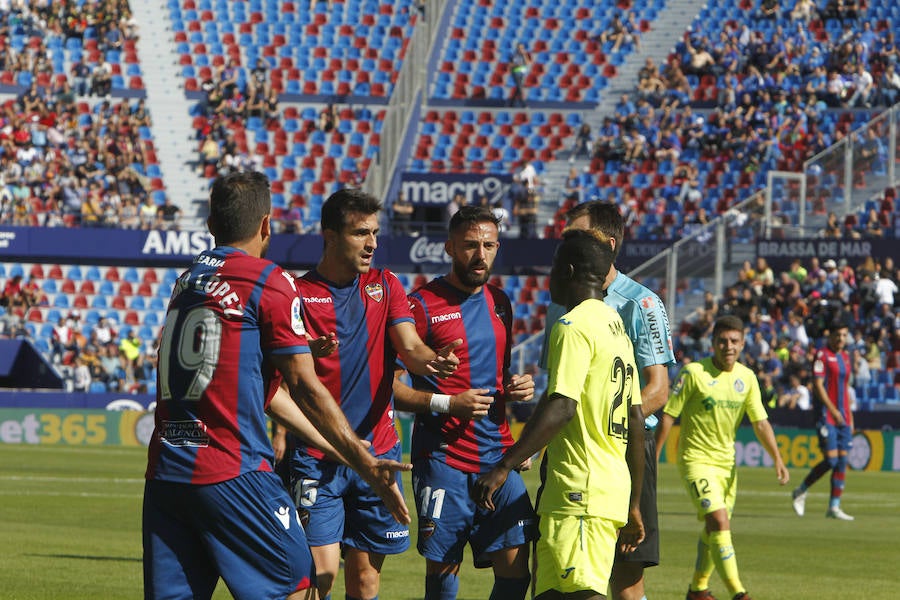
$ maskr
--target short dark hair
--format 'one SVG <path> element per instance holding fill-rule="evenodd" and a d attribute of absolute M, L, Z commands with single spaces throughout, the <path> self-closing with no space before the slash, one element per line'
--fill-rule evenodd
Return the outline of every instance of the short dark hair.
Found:
<path fill-rule="evenodd" d="M 744 329 L 744 323 L 739 317 L 732 315 L 727 315 L 719 318 L 715 321 L 712 334 L 713 338 L 719 335 L 720 332 L 733 331 L 740 331 L 743 335 Z"/>
<path fill-rule="evenodd" d="M 448 230 L 451 234 L 456 231 L 467 228 L 475 224 L 483 222 L 490 222 L 499 228 L 500 221 L 488 207 L 477 205 L 466 205 L 461 207 L 454 213 L 449 222 Z"/>
<path fill-rule="evenodd" d="M 574 229 L 563 232 L 562 242 L 556 252 L 556 260 L 573 265 L 576 278 L 583 280 L 588 276 L 596 277 L 599 281 L 603 281 L 608 274 L 614 259 L 614 254 L 609 245 L 603 242 L 596 232 Z"/>
<path fill-rule="evenodd" d="M 580 204 L 570 209 L 566 215 L 566 221 L 570 222 L 584 215 L 588 215 L 591 228 L 599 231 L 611 238 L 615 239 L 614 259 L 617 257 L 622 245 L 624 234 L 624 222 L 616 204 L 610 202 L 597 200 Z"/>
<path fill-rule="evenodd" d="M 332 194 L 322 205 L 320 223 L 322 231 L 329 230 L 341 232 L 346 224 L 346 213 L 360 213 L 368 216 L 379 212 L 382 208 L 381 202 L 373 196 L 359 189 L 353 188 L 344 188 Z"/>
<path fill-rule="evenodd" d="M 263 218 L 271 213 L 271 199 L 268 179 L 262 172 L 233 172 L 217 178 L 213 183 L 210 194 L 208 226 L 218 245 L 225 245 L 249 239 L 255 234 Z"/>

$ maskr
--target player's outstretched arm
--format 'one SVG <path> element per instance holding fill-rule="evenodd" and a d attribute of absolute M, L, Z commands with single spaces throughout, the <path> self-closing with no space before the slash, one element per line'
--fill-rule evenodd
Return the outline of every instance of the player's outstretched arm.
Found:
<path fill-rule="evenodd" d="M 518 441 L 508 449 L 503 458 L 491 471 L 478 478 L 470 492 L 473 500 L 481 507 L 490 510 L 494 510 L 492 499 L 493 492 L 504 484 L 509 472 L 520 466 L 529 457 L 546 446 L 553 438 L 575 415 L 577 405 L 574 399 L 558 394 L 553 394 L 542 398 L 531 417 L 523 429 Z"/>
<path fill-rule="evenodd" d="M 335 449 L 322 435 L 309 420 L 292 398 L 285 387 L 281 386 L 273 397 L 266 412 L 276 423 L 272 441 L 276 463 L 283 460 L 286 447 L 286 433 L 288 429 L 305 443 L 322 451 L 331 459 L 346 465 L 351 466 L 347 459 L 338 453 Z M 368 449 L 371 445 L 367 440 L 357 439 L 364 449 Z"/>
<path fill-rule="evenodd" d="M 334 399 L 316 375 L 312 356 L 308 354 L 277 355 L 272 355 L 272 360 L 281 373 L 293 399 L 312 424 L 335 449 L 363 478 L 381 498 L 390 512 L 398 522 L 405 524 L 410 523 L 410 514 L 395 479 L 395 471 L 411 470 L 411 465 L 394 461 L 378 460 L 365 450 Z"/>
<path fill-rule="evenodd" d="M 752 423 L 755 435 L 773 460 L 778 481 L 781 485 L 785 485 L 790 479 L 789 471 L 786 467 L 778 450 L 773 428 L 767 418 Z"/>
<path fill-rule="evenodd" d="M 391 342 L 403 362 L 410 371 L 418 375 L 428 376 L 433 375 L 443 378 L 452 375 L 459 365 L 459 359 L 452 351 L 463 343 L 462 339 L 457 339 L 437 351 L 433 350 L 422 341 L 414 325 L 410 322 L 401 322 L 391 326 L 388 330 Z"/>
<path fill-rule="evenodd" d="M 402 382 L 399 377 L 403 370 L 395 371 L 393 386 L 394 401 L 396 410 L 418 413 L 436 412 L 443 413 L 462 419 L 480 419 L 486 416 L 495 399 L 491 396 L 485 395 L 491 390 L 485 389 L 470 389 L 457 394 L 447 395 L 435 394 L 431 392 L 416 390 Z"/>

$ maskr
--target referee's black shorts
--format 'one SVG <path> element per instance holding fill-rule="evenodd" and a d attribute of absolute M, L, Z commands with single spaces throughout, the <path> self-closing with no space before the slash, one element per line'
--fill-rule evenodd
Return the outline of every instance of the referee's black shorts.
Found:
<path fill-rule="evenodd" d="M 656 444 L 653 431 L 647 430 L 645 434 L 645 465 L 640 507 L 645 533 L 645 539 L 634 552 L 622 554 L 617 543 L 615 562 L 631 562 L 642 563 L 644 568 L 659 565 L 659 540 L 657 502 L 657 477 Z"/>

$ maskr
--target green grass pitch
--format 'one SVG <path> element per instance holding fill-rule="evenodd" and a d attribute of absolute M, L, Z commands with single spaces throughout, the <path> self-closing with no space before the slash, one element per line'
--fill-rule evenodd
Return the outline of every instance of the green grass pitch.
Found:
<path fill-rule="evenodd" d="M 138 449 L 0 445 L 0 598 L 12 600 L 51 599 L 125 599 L 142 597 L 140 517 L 145 451 Z M 804 519 L 793 515 L 788 492 L 805 473 L 794 471 L 790 485 L 780 488 L 771 469 L 740 469 L 738 499 L 733 527 L 741 577 L 756 600 L 844 599 L 854 597 L 890 600 L 900 596 L 900 473 L 849 472 L 843 506 L 857 520 L 847 523 L 824 519 L 828 490 L 827 476 L 811 490 Z M 647 595 L 650 600 L 683 599 L 691 574 L 699 525 L 673 465 L 661 465 L 659 486 L 662 538 L 662 565 L 647 571 Z M 380 597 L 384 600 L 422 598 L 424 562 L 413 550 L 386 560 Z M 489 570 L 474 570 L 468 556 L 461 572 L 460 600 L 487 599 L 493 581 Z M 722 598 L 727 597 L 721 581 L 714 574 L 711 589 Z M 531 491 L 537 486 L 537 476 L 535 469 L 526 475 Z M 221 582 L 215 598 L 231 597 Z M 340 583 L 332 594 L 336 600 L 345 597 Z"/>

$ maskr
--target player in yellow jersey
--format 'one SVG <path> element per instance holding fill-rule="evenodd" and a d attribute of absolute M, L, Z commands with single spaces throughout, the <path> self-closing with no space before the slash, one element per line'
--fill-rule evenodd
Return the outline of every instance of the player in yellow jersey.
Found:
<path fill-rule="evenodd" d="M 789 473 L 778 451 L 773 431 L 762 403 L 758 380 L 752 371 L 737 361 L 744 346 L 743 322 L 733 315 L 717 319 L 713 329 L 713 356 L 683 367 L 674 387 L 657 433 L 657 456 L 677 417 L 681 416 L 681 431 L 678 446 L 678 468 L 698 515 L 698 520 L 706 522 L 700 537 L 694 575 L 687 594 L 687 600 L 716 600 L 709 590 L 709 579 L 714 569 L 718 572 L 734 600 L 751 600 L 740 580 L 731 536 L 730 523 L 737 491 L 734 444 L 737 430 L 745 413 L 749 416 L 755 434 L 773 461 L 778 481 L 782 486 L 789 481 Z"/>
<path fill-rule="evenodd" d="M 645 537 L 639 507 L 644 464 L 643 449 L 644 422 L 640 404 L 640 385 L 631 342 L 617 312 L 603 302 L 603 284 L 614 256 L 609 245 L 602 243 L 592 231 L 569 230 L 557 250 L 550 278 L 551 299 L 569 310 L 552 329 L 549 353 L 549 387 L 519 438 L 494 469 L 477 480 L 471 493 L 478 505 L 493 510 L 492 493 L 502 485 L 509 472 L 546 445 L 537 511 L 540 516 L 540 538 L 536 545 L 535 598 L 539 600 L 564 599 L 605 599 L 619 531 L 624 552 L 633 550 Z"/>

